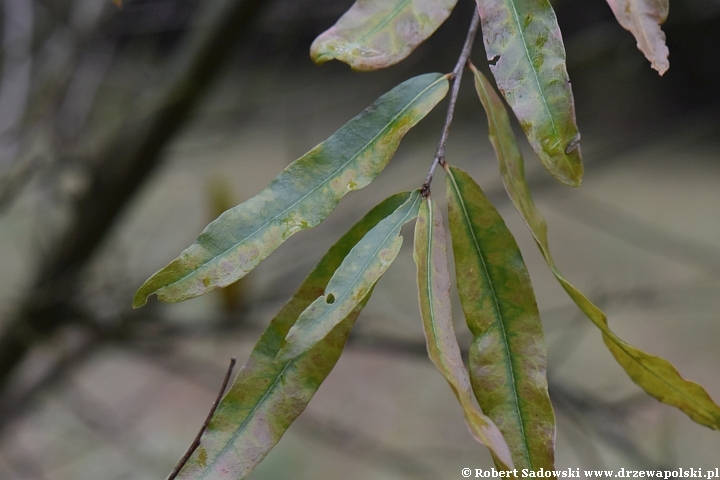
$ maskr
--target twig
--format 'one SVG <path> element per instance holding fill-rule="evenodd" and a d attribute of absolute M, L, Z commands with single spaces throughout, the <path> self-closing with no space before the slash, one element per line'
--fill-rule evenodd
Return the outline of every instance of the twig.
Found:
<path fill-rule="evenodd" d="M 427 197 L 430 193 L 430 187 L 437 165 L 445 165 L 445 150 L 450 128 L 453 118 L 463 71 L 470 55 L 479 24 L 479 15 L 477 9 L 473 8 L 473 16 L 462 51 L 450 76 L 454 79 L 448 108 L 441 136 L 436 153 L 425 181 L 421 188 L 422 197 Z"/>
<path fill-rule="evenodd" d="M 220 402 L 225 391 L 236 362 L 236 358 L 232 357 L 227 371 L 220 390 L 203 425 L 193 441 L 185 453 L 181 458 L 169 476 L 167 480 L 174 480 L 195 450 L 200 444 L 200 439 L 207 428 Z"/>

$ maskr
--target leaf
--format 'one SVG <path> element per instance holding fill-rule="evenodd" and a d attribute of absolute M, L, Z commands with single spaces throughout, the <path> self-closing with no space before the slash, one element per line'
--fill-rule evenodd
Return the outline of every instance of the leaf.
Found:
<path fill-rule="evenodd" d="M 228 285 L 243 277 L 294 233 L 316 226 L 331 212 L 346 193 L 367 186 L 386 166 L 406 132 L 423 118 L 446 94 L 448 87 L 447 76 L 433 73 L 418 76 L 404 82 L 383 96 L 326 140 L 286 168 L 260 194 L 226 212 L 206 227 L 197 240 L 174 260 L 147 280 L 136 293 L 133 304 L 136 308 L 145 304 L 149 295 L 156 294 L 160 300 L 168 302 L 182 301 Z"/>
<path fill-rule="evenodd" d="M 619 24 L 634 35 L 637 41 L 637 47 L 651 63 L 652 67 L 662 76 L 669 68 L 669 51 L 665 42 L 665 35 L 660 26 L 666 21 L 669 11 L 669 0 L 607 0 Z"/>
<path fill-rule="evenodd" d="M 502 218 L 470 176 L 461 170 L 449 167 L 446 187 L 458 289 L 467 324 L 474 336 L 470 351 L 470 373 L 473 389 L 481 407 L 502 432 L 511 450 L 513 461 L 518 468 L 554 470 L 555 419 L 547 388 L 545 342 L 540 318 L 529 276 L 518 247 Z"/>
<path fill-rule="evenodd" d="M 381 69 L 399 62 L 408 56 L 414 49 L 431 35 L 446 19 L 454 8 L 457 0 L 357 0 L 353 6 L 329 29 L 322 34 L 312 43 L 310 56 L 316 64 L 322 64 L 330 60 L 337 59 L 350 65 L 354 70 L 363 71 Z"/>
<path fill-rule="evenodd" d="M 276 356 L 284 341 L 285 336 L 300 314 L 325 288 L 332 275 L 355 244 L 382 219 L 390 214 L 410 196 L 407 192 L 388 198 L 372 210 L 333 246 L 309 275 L 295 294 L 272 321 L 256 345 L 247 362 L 240 371 L 233 385 L 221 402 L 201 440 L 201 445 L 193 454 L 182 470 L 178 478 L 188 480 L 213 479 L 244 479 L 273 447 L 291 424 L 304 409 L 337 361 L 354 322 L 369 297 L 369 292 L 365 297 L 332 332 L 307 352 L 288 362 L 277 362 Z"/>
<path fill-rule="evenodd" d="M 659 357 L 648 354 L 626 343 L 610 330 L 605 314 L 564 278 L 554 262 L 549 250 L 546 222 L 534 204 L 525 177 L 523 159 L 518 148 L 503 104 L 485 77 L 475 69 L 476 88 L 487 113 L 490 127 L 490 137 L 497 154 L 504 183 L 510 197 L 528 226 L 549 267 L 567 293 L 589 319 L 602 331 L 604 341 L 615 358 L 635 383 L 656 399 L 680 409 L 697 422 L 714 429 L 720 429 L 720 408 L 700 385 L 684 379 L 670 363 Z"/>
<path fill-rule="evenodd" d="M 429 196 L 421 205 L 415 229 L 414 257 L 418 272 L 418 286 L 420 306 L 429 357 L 448 382 L 461 405 L 471 433 L 476 440 L 489 448 L 498 463 L 498 469 L 508 470 L 514 468 L 509 448 L 497 426 L 474 405 L 472 398 L 469 374 L 463 363 L 452 320 L 450 300 L 450 279 L 447 262 L 446 237 L 440 211 Z"/>
<path fill-rule="evenodd" d="M 394 260 L 402 244 L 400 229 L 406 223 L 416 217 L 421 198 L 417 189 L 409 197 L 396 211 L 381 221 L 371 230 L 351 250 L 331 278 L 323 294 L 304 310 L 286 337 L 287 344 L 278 354 L 278 360 L 287 360 L 293 358 L 306 351 L 327 335 L 366 295 Z"/>
<path fill-rule="evenodd" d="M 517 117 L 532 147 L 547 170 L 559 181 L 569 186 L 580 186 L 583 170 L 579 145 L 580 135 L 575 121 L 574 101 L 566 66 L 566 57 L 561 35 L 554 12 L 548 0 L 477 0 L 487 57 L 498 87 Z"/>

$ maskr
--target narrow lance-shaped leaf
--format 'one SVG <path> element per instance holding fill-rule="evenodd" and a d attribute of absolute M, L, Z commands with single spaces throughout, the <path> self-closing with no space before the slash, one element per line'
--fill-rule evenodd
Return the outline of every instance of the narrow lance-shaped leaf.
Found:
<path fill-rule="evenodd" d="M 417 216 L 421 197 L 417 189 L 410 196 L 405 203 L 366 234 L 351 250 L 331 278 L 323 294 L 304 310 L 286 336 L 287 345 L 278 353 L 278 360 L 288 360 L 306 351 L 327 335 L 366 295 L 394 260 L 401 247 L 403 239 L 399 234 L 402 226 Z"/>
<path fill-rule="evenodd" d="M 545 344 L 541 321 L 527 270 L 515 240 L 497 211 L 469 175 L 461 170 L 450 166 L 446 179 L 450 225 L 456 269 L 457 284 L 466 321 L 473 335 L 470 353 L 470 373 L 473 389 L 483 411 L 492 419 L 502 432 L 511 450 L 513 461 L 518 468 L 554 470 L 555 419 L 547 388 Z"/>
<path fill-rule="evenodd" d="M 409 197 L 409 192 L 392 196 L 373 209 L 332 247 L 306 279 L 292 298 L 271 322 L 256 345 L 247 362 L 240 371 L 233 385 L 221 402 L 201 440 L 201 444 L 183 468 L 178 478 L 185 480 L 235 480 L 245 478 L 273 447 L 291 424 L 304 409 L 339 358 L 350 330 L 368 298 L 370 293 L 322 340 L 310 350 L 290 361 L 278 363 L 276 356 L 284 342 L 284 338 L 300 314 L 317 296 L 322 294 L 330 278 L 354 245 L 382 219 L 390 214 Z"/>
<path fill-rule="evenodd" d="M 669 11 L 669 0 L 606 0 L 620 25 L 634 35 L 637 41 L 637 47 L 651 63 L 652 67 L 662 75 L 666 72 L 669 67 L 668 55 L 669 51 L 665 42 L 665 35 L 660 26 L 666 21 Z"/>
<path fill-rule="evenodd" d="M 513 110 L 534 150 L 546 168 L 556 179 L 569 186 L 580 186 L 583 170 L 579 144 L 580 136 L 575 119 L 574 100 L 566 67 L 566 55 L 559 27 L 553 10 L 548 0 L 477 0 L 487 57 L 498 87 Z"/>
<path fill-rule="evenodd" d="M 476 87 L 487 113 L 490 127 L 490 138 L 496 151 L 504 184 L 510 197 L 527 224 L 550 268 L 568 294 L 593 323 L 602 331 L 604 341 L 617 361 L 626 371 L 632 380 L 652 396 L 665 403 L 677 407 L 699 423 L 715 429 L 720 429 L 720 408 L 700 385 L 684 379 L 670 363 L 659 357 L 648 354 L 626 343 L 610 330 L 604 313 L 571 284 L 567 281 L 558 269 L 549 251 L 546 222 L 534 204 L 525 177 L 523 159 L 515 140 L 506 111 L 500 99 L 482 74 L 475 69 Z"/>
<path fill-rule="evenodd" d="M 509 448 L 497 426 L 473 404 L 469 374 L 463 363 L 452 320 L 450 300 L 450 279 L 447 262 L 446 236 L 440 212 L 434 201 L 429 196 L 420 208 L 415 230 L 414 257 L 418 272 L 418 286 L 420 306 L 429 357 L 446 379 L 461 405 L 471 433 L 476 440 L 489 448 L 499 469 L 505 470 L 514 468 Z"/>
<path fill-rule="evenodd" d="M 363 71 L 380 69 L 395 64 L 407 57 L 414 49 L 431 35 L 447 18 L 458 0 L 357 0 L 353 6 L 329 29 L 319 36 L 311 45 L 311 57 L 318 65 L 334 59 L 347 63 L 355 70 Z"/>
<path fill-rule="evenodd" d="M 431 73 L 407 80 L 384 95 L 326 140 L 286 168 L 261 193 L 242 204 L 227 211 L 205 229 L 196 241 L 169 264 L 146 281 L 137 292 L 133 302 L 134 308 L 144 305 L 149 295 L 156 294 L 160 300 L 170 302 L 182 301 L 228 285 L 243 277 L 294 233 L 317 225 L 331 212 L 346 193 L 366 186 L 384 169 L 407 131 L 421 120 L 444 96 L 448 89 L 447 76 Z"/>

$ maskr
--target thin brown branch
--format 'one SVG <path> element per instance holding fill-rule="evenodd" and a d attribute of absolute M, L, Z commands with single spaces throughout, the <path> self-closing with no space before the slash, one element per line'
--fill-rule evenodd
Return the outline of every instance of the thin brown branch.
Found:
<path fill-rule="evenodd" d="M 441 136 L 436 153 L 425 181 L 421 188 L 422 195 L 426 198 L 430 193 L 430 186 L 436 169 L 439 164 L 444 166 L 445 160 L 445 150 L 450 128 L 452 123 L 463 72 L 470 55 L 474 41 L 479 25 L 479 15 L 477 9 L 473 8 L 473 16 L 462 51 L 452 72 L 453 84 L 451 91 L 451 95 Z"/>
<path fill-rule="evenodd" d="M 232 357 L 227 371 L 220 390 L 215 400 L 207 417 L 200 430 L 186 452 L 181 458 L 169 476 L 167 480 L 174 480 L 195 450 L 200 444 L 201 437 L 207 428 L 218 406 L 227 387 L 228 383 L 236 362 L 236 358 Z"/>

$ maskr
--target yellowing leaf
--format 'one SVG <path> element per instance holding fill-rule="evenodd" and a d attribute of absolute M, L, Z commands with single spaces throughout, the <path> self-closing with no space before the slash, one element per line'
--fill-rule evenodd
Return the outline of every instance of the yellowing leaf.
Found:
<path fill-rule="evenodd" d="M 660 26 L 666 21 L 669 11 L 669 0 L 607 0 L 617 20 L 621 26 L 632 33 L 637 41 L 637 47 L 646 57 L 650 61 L 653 68 L 663 75 L 669 67 L 668 55 L 669 51 L 665 43 L 665 35 Z"/>
<path fill-rule="evenodd" d="M 370 293 L 323 339 L 311 349 L 294 359 L 286 362 L 276 362 L 276 356 L 284 342 L 284 338 L 300 314 L 326 287 L 330 278 L 353 247 L 365 234 L 407 200 L 409 193 L 403 193 L 392 196 L 373 209 L 332 247 L 306 279 L 295 294 L 272 321 L 254 348 L 249 359 L 240 371 L 233 385 L 221 402 L 201 440 L 201 447 L 195 451 L 178 476 L 182 480 L 244 479 L 273 447 L 291 424 L 304 409 L 339 358 L 353 324 L 369 297 Z"/>
<path fill-rule="evenodd" d="M 508 194 L 528 226 L 551 270 L 567 293 L 585 314 L 602 332 L 604 341 L 619 364 L 623 367 L 634 382 L 656 399 L 680 409 L 700 424 L 720 430 L 720 408 L 700 385 L 684 379 L 670 363 L 659 357 L 648 354 L 626 343 L 610 330 L 605 314 L 564 278 L 554 262 L 549 251 L 546 222 L 534 204 L 525 179 L 523 159 L 516 143 L 504 105 L 487 80 L 480 72 L 474 70 L 477 91 L 486 110 L 490 128 L 490 138 L 499 160 L 501 173 Z"/>
<path fill-rule="evenodd" d="M 540 318 L 529 276 L 516 242 L 499 214 L 470 176 L 458 168 L 450 167 L 446 177 L 446 187 L 458 289 L 467 324 L 473 335 L 470 351 L 470 376 L 474 392 L 482 409 L 499 427 L 511 451 L 516 468 L 535 470 L 554 470 L 555 419 L 547 388 L 545 342 Z"/>
<path fill-rule="evenodd" d="M 418 286 L 420 307 L 429 356 L 448 382 L 461 405 L 471 433 L 476 440 L 490 449 L 499 469 L 507 470 L 514 468 L 509 448 L 497 426 L 474 405 L 472 398 L 469 374 L 463 363 L 452 320 L 450 301 L 450 279 L 447 262 L 446 237 L 440 211 L 430 197 L 421 204 L 415 230 L 414 257 L 418 272 Z"/>
<path fill-rule="evenodd" d="M 561 182 L 570 186 L 580 186 L 583 170 L 579 145 L 580 135 L 575 121 L 574 100 L 566 68 L 566 57 L 561 35 L 554 12 L 548 0 L 477 0 L 487 57 L 498 87 L 517 117 L 532 147 L 548 171 Z"/>
<path fill-rule="evenodd" d="M 300 316 L 286 336 L 287 345 L 278 353 L 278 360 L 289 360 L 306 351 L 327 335 L 342 319 L 346 317 L 367 294 L 394 260 L 402 244 L 400 229 L 406 223 L 416 217 L 421 198 L 418 190 L 414 191 L 403 205 L 390 215 L 381 221 L 358 242 L 348 254 L 330 280 L 323 295 L 319 296 Z"/>
<path fill-rule="evenodd" d="M 407 80 L 383 96 L 326 140 L 286 168 L 261 193 L 242 204 L 227 211 L 206 227 L 197 240 L 174 260 L 147 280 L 136 293 L 132 306 L 137 307 L 145 304 L 149 295 L 156 294 L 160 300 L 168 302 L 182 301 L 228 285 L 243 277 L 294 233 L 317 225 L 331 212 L 346 193 L 367 186 L 386 166 L 406 132 L 421 120 L 444 96 L 448 89 L 447 77 L 435 72 Z"/>
<path fill-rule="evenodd" d="M 380 69 L 394 64 L 406 58 L 414 49 L 431 35 L 447 18 L 458 0 L 357 0 L 353 6 L 329 29 L 319 36 L 311 45 L 311 57 L 318 65 L 334 59 L 347 63 L 355 70 L 363 71 Z"/>

